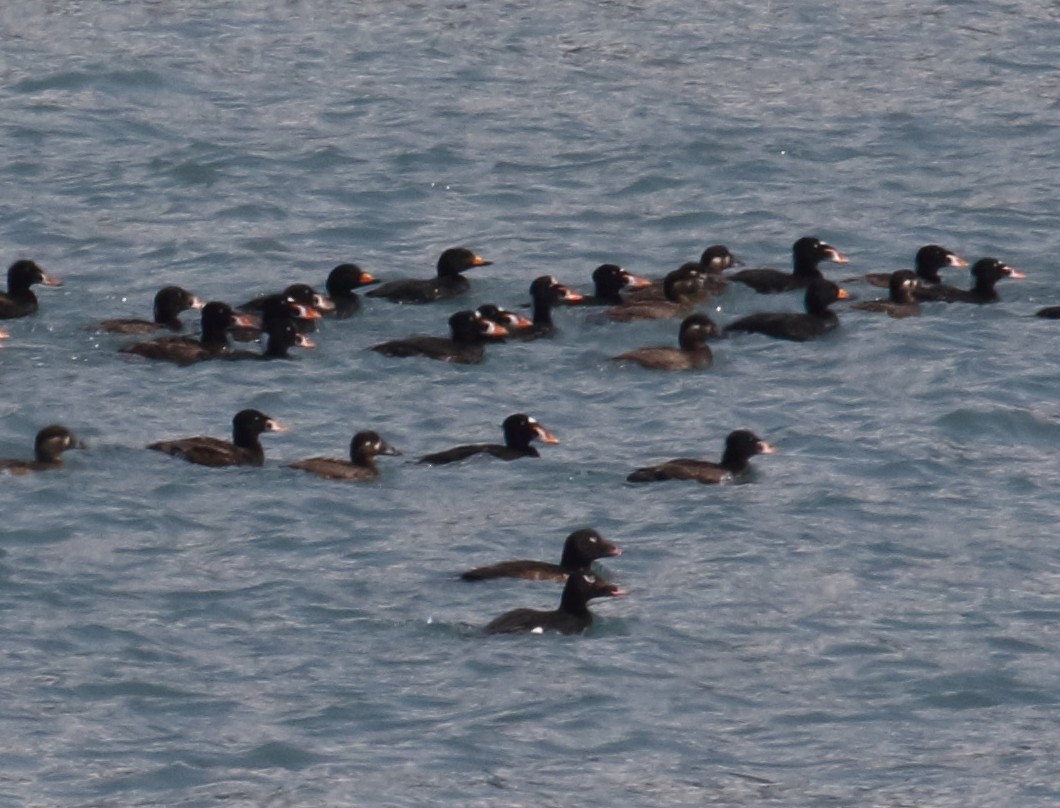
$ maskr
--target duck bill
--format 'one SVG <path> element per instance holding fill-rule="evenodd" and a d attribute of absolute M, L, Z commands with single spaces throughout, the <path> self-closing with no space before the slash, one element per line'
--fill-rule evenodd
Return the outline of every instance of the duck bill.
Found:
<path fill-rule="evenodd" d="M 54 287 L 58 287 L 63 285 L 63 281 L 59 278 L 42 272 L 42 277 L 40 283 L 45 286 Z"/>
<path fill-rule="evenodd" d="M 950 254 L 948 261 L 948 265 L 952 267 L 961 268 L 967 268 L 969 265 L 967 260 L 955 254 Z"/>
<path fill-rule="evenodd" d="M 404 453 L 392 446 L 384 443 L 384 444 L 379 453 L 379 454 L 391 456 L 400 456 Z"/>
<path fill-rule="evenodd" d="M 296 338 L 295 345 L 299 347 L 310 349 L 316 348 L 316 343 L 306 335 L 299 333 Z"/>
<path fill-rule="evenodd" d="M 359 281 L 360 285 L 363 286 L 374 284 L 379 282 L 379 280 L 369 273 L 362 271 Z"/>
<path fill-rule="evenodd" d="M 0 330 L 0 339 L 8 339 L 10 335 L 7 331 Z"/>
<path fill-rule="evenodd" d="M 334 312 L 336 307 L 334 303 L 330 298 L 316 293 L 313 298 L 313 307 L 320 312 Z"/>
<path fill-rule="evenodd" d="M 196 310 L 201 310 L 205 306 L 206 302 L 198 297 L 193 297 L 190 306 L 191 309 Z"/>
<path fill-rule="evenodd" d="M 607 553 L 607 557 L 617 557 L 622 555 L 622 549 L 616 546 L 612 546 Z"/>
<path fill-rule="evenodd" d="M 533 323 L 529 318 L 513 312 L 507 312 L 506 318 L 510 326 L 517 328 L 529 328 Z"/>
<path fill-rule="evenodd" d="M 837 292 L 837 299 L 843 300 L 850 299 L 851 295 L 846 289 L 839 288 Z"/>
<path fill-rule="evenodd" d="M 471 262 L 471 267 L 480 267 L 492 265 L 493 262 L 488 260 L 484 259 L 477 255 L 475 255 Z"/>
<path fill-rule="evenodd" d="M 582 300 L 584 296 L 582 294 L 563 286 L 559 286 L 557 290 L 559 293 L 559 300 L 567 302 L 577 302 Z"/>
<path fill-rule="evenodd" d="M 234 314 L 231 320 L 230 326 L 240 327 L 255 328 L 260 325 L 260 320 L 257 318 L 249 315 L 241 314 Z"/>
<path fill-rule="evenodd" d="M 1012 279 L 1022 280 L 1027 278 L 1026 274 L 1022 272 L 1011 267 L 1008 267 L 1009 273 L 1008 277 Z"/>
<path fill-rule="evenodd" d="M 626 277 L 626 286 L 631 289 L 639 289 L 648 287 L 652 283 L 649 279 L 638 276 L 627 274 Z"/>
<path fill-rule="evenodd" d="M 554 445 L 560 443 L 559 439 L 544 427 L 537 423 L 534 427 L 534 431 L 539 440 L 546 444 L 550 444 Z"/>
<path fill-rule="evenodd" d="M 484 328 L 483 335 L 490 337 L 500 337 L 507 336 L 509 333 L 507 329 L 495 322 L 483 320 Z"/>
<path fill-rule="evenodd" d="M 288 427 L 283 423 L 275 419 L 270 418 L 266 422 L 265 426 L 267 431 L 282 433 L 288 431 Z"/>
<path fill-rule="evenodd" d="M 765 441 L 759 441 L 757 444 L 757 450 L 759 454 L 772 454 L 776 453 L 776 448 L 772 445 Z"/>
<path fill-rule="evenodd" d="M 625 597 L 629 595 L 629 591 L 618 588 L 613 586 L 608 590 L 607 595 L 610 597 Z"/>
<path fill-rule="evenodd" d="M 841 264 L 845 264 L 849 262 L 848 258 L 833 247 L 827 246 L 824 251 L 827 258 L 835 263 Z"/>
<path fill-rule="evenodd" d="M 322 314 L 317 308 L 299 304 L 292 304 L 292 309 L 294 312 L 296 317 L 307 320 L 317 320 L 322 319 Z"/>

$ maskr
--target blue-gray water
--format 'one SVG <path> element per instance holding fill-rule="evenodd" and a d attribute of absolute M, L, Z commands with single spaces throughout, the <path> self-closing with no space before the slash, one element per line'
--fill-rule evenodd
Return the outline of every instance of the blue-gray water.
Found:
<path fill-rule="evenodd" d="M 59 420 L 92 443 L 60 472 L 0 480 L 3 526 L 0 547 L 0 804 L 52 806 L 389 805 L 1055 806 L 1060 799 L 1058 684 L 1060 416 L 1056 324 L 1028 316 L 1039 306 L 1058 302 L 1058 16 L 1051 4 L 735 2 L 280 3 L 15 2 L 4 5 L 0 137 L 2 264 L 28 255 L 64 279 L 0 351 L 0 456 L 26 456 L 37 428 Z M 752 336 L 720 344 L 710 372 L 663 375 L 608 364 L 610 354 L 675 338 L 676 322 L 594 326 L 581 311 L 559 311 L 556 340 L 495 347 L 480 368 L 381 357 L 365 347 L 410 332 L 440 332 L 455 303 L 408 310 L 371 300 L 356 318 L 322 325 L 318 348 L 296 362 L 178 367 L 121 362 L 118 339 L 84 330 L 94 319 L 148 314 L 153 293 L 168 282 L 232 303 L 299 279 L 320 285 L 333 264 L 354 260 L 382 278 L 429 274 L 442 248 L 466 243 L 495 264 L 472 275 L 470 302 L 522 303 L 531 278 L 547 272 L 580 288 L 604 260 L 657 276 L 723 241 L 750 265 L 787 265 L 792 240 L 818 234 L 852 258 L 836 279 L 909 265 L 917 246 L 937 241 L 970 259 L 993 254 L 1028 273 L 1027 281 L 1000 283 L 1001 305 L 932 306 L 904 321 L 841 309 L 842 330 L 817 344 L 786 344 Z M 631 595 L 596 605 L 597 623 L 585 637 L 482 638 L 474 629 L 512 606 L 552 607 L 554 584 L 457 582 L 458 569 L 505 558 L 555 558 L 567 531 L 593 524 L 626 552 L 603 566 Z M 678 455 L 717 456 L 726 432 L 743 425 L 777 444 L 749 486 L 625 485 L 631 468 Z M 207 470 L 142 450 L 152 439 L 228 432 L 232 412 L 249 405 L 289 423 L 290 433 L 266 436 L 265 469 Z M 528 410 L 562 438 L 536 461 L 424 468 L 403 461 L 459 442 L 496 439 L 503 416 Z M 288 471 L 282 463 L 317 454 L 342 455 L 354 430 L 374 427 L 408 456 L 383 459 L 380 483 L 354 487 Z M 719 321 L 766 306 L 798 307 L 797 295 L 764 298 L 736 288 L 710 306 Z"/>

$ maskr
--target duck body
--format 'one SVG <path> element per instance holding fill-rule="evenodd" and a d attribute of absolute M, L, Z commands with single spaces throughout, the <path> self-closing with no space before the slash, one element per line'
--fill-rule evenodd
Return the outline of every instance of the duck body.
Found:
<path fill-rule="evenodd" d="M 205 303 L 180 286 L 167 286 L 157 291 L 153 303 L 153 320 L 149 321 L 141 319 L 110 319 L 99 323 L 95 330 L 110 333 L 137 335 L 147 335 L 163 329 L 178 332 L 183 330 L 184 324 L 178 317 L 183 311 L 191 309 L 201 310 Z"/>
<path fill-rule="evenodd" d="M 345 319 L 356 313 L 360 307 L 360 297 L 355 290 L 378 282 L 372 275 L 360 268 L 357 264 L 345 263 L 337 266 L 330 272 L 326 282 L 326 290 L 335 307 L 334 316 L 338 319 Z"/>
<path fill-rule="evenodd" d="M 265 361 L 277 359 L 293 359 L 289 352 L 292 347 L 314 348 L 315 344 L 312 340 L 300 331 L 293 320 L 288 319 L 269 322 L 265 330 L 266 342 L 263 352 L 259 353 L 242 350 L 229 350 L 221 354 L 220 358 L 229 361 Z"/>
<path fill-rule="evenodd" d="M 948 249 L 933 244 L 923 246 L 917 251 L 914 262 L 915 274 L 919 281 L 916 295 L 916 299 L 929 300 L 930 288 L 942 283 L 940 270 L 947 267 L 963 268 L 968 266 L 967 261 Z M 871 285 L 889 289 L 893 273 L 871 273 L 865 276 L 865 280 Z"/>
<path fill-rule="evenodd" d="M 580 572 L 568 576 L 561 598 L 559 608 L 552 610 L 538 610 L 527 608 L 518 608 L 505 613 L 491 621 L 484 629 L 486 634 L 529 633 L 542 633 L 551 632 L 569 635 L 582 633 L 592 625 L 593 617 L 588 607 L 589 600 L 601 597 L 619 597 L 627 594 L 615 586 L 588 572 Z"/>
<path fill-rule="evenodd" d="M 7 275 L 7 294 L 0 294 L 0 319 L 15 319 L 31 315 L 38 311 L 39 305 L 37 298 L 31 287 L 37 284 L 51 287 L 62 286 L 62 281 L 46 273 L 32 260 L 22 259 L 14 262 L 9 268 Z"/>
<path fill-rule="evenodd" d="M 848 297 L 847 293 L 830 281 L 820 279 L 814 281 L 806 288 L 805 301 L 806 313 L 782 312 L 770 312 L 756 313 L 738 319 L 726 327 L 727 332 L 757 333 L 774 338 L 802 342 L 823 336 L 838 327 L 839 319 L 828 307 L 831 303 Z"/>
<path fill-rule="evenodd" d="M 161 452 L 187 461 L 191 463 L 215 468 L 233 466 L 262 466 L 264 462 L 264 451 L 259 438 L 263 432 L 273 431 L 282 432 L 286 429 L 278 422 L 257 410 L 248 409 L 238 412 L 233 419 L 233 438 L 231 442 L 207 436 L 201 436 L 156 442 L 148 445 L 147 449 Z"/>
<path fill-rule="evenodd" d="M 118 349 L 122 353 L 137 355 L 150 360 L 166 361 L 185 366 L 202 361 L 219 358 L 229 349 L 227 329 L 233 325 L 246 326 L 251 325 L 250 321 L 234 312 L 226 303 L 213 301 L 203 307 L 201 317 L 201 335 L 199 339 L 186 336 L 172 336 L 126 345 Z"/>
<path fill-rule="evenodd" d="M 738 479 L 749 474 L 751 467 L 749 461 L 755 454 L 772 454 L 776 450 L 749 430 L 735 430 L 727 436 L 725 451 L 720 463 L 686 458 L 679 458 L 636 470 L 627 477 L 628 482 L 650 482 L 670 480 L 690 480 L 705 484 L 717 484 Z"/>
<path fill-rule="evenodd" d="M 565 541 L 560 564 L 529 560 L 506 561 L 465 571 L 460 576 L 463 580 L 474 581 L 501 578 L 517 578 L 531 580 L 550 580 L 565 581 L 569 575 L 589 570 L 594 560 L 605 557 L 621 556 L 621 549 L 603 538 L 595 529 L 587 528 L 572 532 Z"/>
<path fill-rule="evenodd" d="M 720 329 L 704 314 L 691 314 L 683 320 L 679 330 L 678 347 L 660 346 L 639 348 L 612 358 L 612 361 L 624 361 L 633 362 L 646 369 L 654 370 L 677 371 L 696 370 L 709 368 L 713 360 L 712 351 L 706 343 L 707 339 L 721 336 Z"/>
<path fill-rule="evenodd" d="M 36 436 L 34 446 L 34 460 L 0 459 L 0 472 L 6 472 L 13 475 L 23 475 L 37 472 L 57 469 L 63 467 L 62 453 L 68 449 L 77 448 L 85 448 L 85 444 L 65 427 L 60 425 L 51 425 L 40 430 Z"/>
<path fill-rule="evenodd" d="M 468 280 L 462 276 L 463 272 L 474 267 L 488 266 L 493 263 L 482 258 L 466 248 L 451 248 L 444 251 L 438 260 L 435 279 L 409 279 L 397 280 L 382 284 L 366 293 L 367 297 L 387 299 L 392 302 L 404 304 L 424 304 L 453 298 L 465 294 L 470 287 Z"/>
<path fill-rule="evenodd" d="M 666 319 L 690 314 L 695 301 L 701 299 L 706 276 L 698 264 L 691 263 L 682 266 L 668 274 L 663 281 L 663 299 L 635 299 L 607 310 L 607 318 L 614 322 L 632 322 L 646 320 Z"/>
<path fill-rule="evenodd" d="M 949 303 L 957 302 L 977 304 L 981 305 L 999 302 L 1001 298 L 994 287 L 998 281 L 1005 278 L 1022 279 L 1026 277 L 1023 273 L 994 258 L 981 258 L 970 268 L 974 283 L 970 289 L 962 289 L 955 287 L 942 285 L 930 288 L 930 300 Z"/>
<path fill-rule="evenodd" d="M 402 339 L 389 341 L 372 346 L 372 350 L 387 356 L 404 358 L 417 356 L 460 364 L 475 364 L 483 362 L 485 354 L 484 347 L 485 343 L 507 334 L 506 329 L 486 319 L 476 312 L 467 310 L 454 313 L 449 319 L 451 336 L 447 338 L 434 336 L 416 335 Z"/>
<path fill-rule="evenodd" d="M 525 457 L 540 457 L 539 451 L 530 443 L 536 439 L 548 444 L 558 444 L 559 440 L 534 418 L 523 413 L 507 416 L 502 425 L 505 443 L 499 444 L 488 443 L 457 446 L 443 451 L 426 455 L 420 458 L 419 464 L 443 465 L 467 459 L 476 455 L 484 454 L 502 460 L 509 461 Z"/>
<path fill-rule="evenodd" d="M 554 336 L 555 329 L 551 314 L 555 305 L 560 302 L 575 303 L 581 301 L 582 295 L 572 290 L 549 275 L 536 278 L 530 286 L 532 309 L 531 326 L 510 332 L 513 339 L 527 341 Z"/>
<path fill-rule="evenodd" d="M 914 272 L 907 270 L 899 270 L 889 275 L 889 297 L 885 300 L 877 300 L 855 303 L 850 307 L 856 310 L 885 313 L 894 318 L 901 318 L 920 315 L 920 304 L 916 296 L 916 292 L 919 286 L 918 276 Z"/>
<path fill-rule="evenodd" d="M 362 431 L 355 434 L 351 440 L 349 461 L 326 457 L 316 457 L 292 463 L 288 467 L 314 474 L 325 479 L 355 481 L 369 481 L 377 479 L 380 473 L 374 458 L 379 455 L 398 455 L 402 453 L 391 446 L 374 431 Z"/>
<path fill-rule="evenodd" d="M 728 285 L 722 271 L 743 264 L 730 251 L 726 246 L 718 244 L 707 247 L 698 261 L 686 262 L 673 271 L 688 276 L 695 274 L 702 276 L 697 289 L 692 291 L 691 302 L 701 303 L 713 296 L 722 294 Z M 651 282 L 648 286 L 631 291 L 625 298 L 630 302 L 644 302 L 665 300 L 664 279 Z"/>
<path fill-rule="evenodd" d="M 820 262 L 827 260 L 842 264 L 847 263 L 848 259 L 832 246 L 812 237 L 803 237 L 795 242 L 792 249 L 793 257 L 793 271 L 789 273 L 774 269 L 767 268 L 745 269 L 728 276 L 728 280 L 744 284 L 759 293 L 770 294 L 786 292 L 806 288 L 813 280 L 824 278 L 818 267 Z"/>
<path fill-rule="evenodd" d="M 594 294 L 581 296 L 576 300 L 563 301 L 569 305 L 580 306 L 622 305 L 625 301 L 622 292 L 646 288 L 651 285 L 651 281 L 634 275 L 617 265 L 611 264 L 605 264 L 597 267 L 592 274 L 594 289 Z"/>

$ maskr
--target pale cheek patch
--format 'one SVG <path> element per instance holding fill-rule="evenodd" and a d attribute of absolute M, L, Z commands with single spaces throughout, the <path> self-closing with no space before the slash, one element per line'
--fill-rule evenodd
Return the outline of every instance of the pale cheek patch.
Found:
<path fill-rule="evenodd" d="M 539 626 L 532 628 L 530 632 L 532 634 L 537 634 L 539 635 L 544 633 L 544 628 Z"/>

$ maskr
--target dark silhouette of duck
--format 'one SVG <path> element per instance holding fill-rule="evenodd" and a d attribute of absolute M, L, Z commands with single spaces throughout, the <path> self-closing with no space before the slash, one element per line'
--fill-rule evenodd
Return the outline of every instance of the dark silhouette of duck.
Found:
<path fill-rule="evenodd" d="M 207 360 L 220 358 L 229 348 L 227 329 L 232 326 L 249 326 L 254 325 L 246 316 L 236 314 L 225 302 L 213 301 L 204 306 L 201 313 L 201 335 L 199 339 L 186 336 L 170 336 L 123 346 L 118 350 L 122 353 L 133 354 L 147 359 L 172 362 L 184 366 Z"/>
<path fill-rule="evenodd" d="M 533 417 L 523 413 L 517 413 L 507 417 L 502 424 L 505 444 L 483 444 L 463 445 L 423 456 L 418 462 L 426 464 L 441 465 L 460 461 L 479 454 L 485 454 L 502 460 L 509 461 L 524 457 L 539 457 L 539 451 L 530 443 L 536 439 L 548 444 L 558 444 L 559 440 Z"/>
<path fill-rule="evenodd" d="M 688 316 L 681 323 L 678 334 L 678 347 L 661 346 L 639 348 L 614 357 L 611 361 L 626 361 L 633 362 L 647 369 L 656 370 L 677 371 L 703 369 L 711 366 L 713 358 L 712 351 L 705 341 L 721 336 L 720 329 L 704 314 L 697 313 Z"/>
<path fill-rule="evenodd" d="M 615 585 L 607 582 L 590 572 L 585 571 L 569 575 L 563 590 L 559 607 L 552 611 L 520 608 L 509 611 L 491 621 L 484 630 L 487 634 L 556 632 L 567 635 L 582 633 L 593 624 L 593 616 L 588 607 L 589 600 L 602 597 L 619 597 L 627 594 Z"/>
<path fill-rule="evenodd" d="M 572 290 L 552 276 L 539 276 L 531 283 L 530 290 L 532 310 L 531 325 L 525 328 L 515 329 L 510 332 L 512 338 L 527 341 L 542 338 L 552 337 L 555 333 L 555 327 L 552 318 L 552 309 L 559 302 L 576 303 L 582 299 L 582 295 Z"/>
<path fill-rule="evenodd" d="M 727 326 L 726 330 L 729 334 L 736 332 L 757 333 L 774 338 L 800 342 L 823 336 L 839 326 L 838 316 L 828 308 L 832 303 L 849 297 L 848 293 L 830 281 L 819 279 L 807 286 L 804 299 L 805 313 L 781 312 L 766 312 L 752 314 L 738 319 Z"/>
<path fill-rule="evenodd" d="M 710 246 L 703 251 L 698 261 L 686 262 L 673 271 L 688 277 L 698 273 L 701 278 L 691 296 L 691 302 L 704 302 L 711 297 L 723 294 L 728 284 L 723 274 L 724 270 L 743 264 L 725 245 L 716 244 Z M 665 276 L 662 280 L 654 281 L 647 287 L 633 291 L 626 295 L 626 300 L 630 302 L 643 302 L 665 300 L 664 284 Z"/>
<path fill-rule="evenodd" d="M 287 430 L 281 423 L 254 409 L 243 409 L 235 415 L 232 422 L 233 428 L 231 442 L 211 437 L 201 436 L 156 442 L 148 445 L 148 449 L 161 452 L 196 464 L 211 467 L 246 466 L 262 466 L 264 462 L 264 451 L 259 439 L 263 432 L 282 432 Z"/>
<path fill-rule="evenodd" d="M 751 469 L 750 458 L 758 454 L 772 454 L 776 449 L 749 430 L 737 430 L 730 433 L 726 439 L 725 450 L 720 463 L 684 458 L 670 460 L 657 465 L 639 468 L 626 477 L 628 482 L 649 482 L 669 480 L 691 480 L 706 484 L 716 484 L 746 477 Z"/>
<path fill-rule="evenodd" d="M 331 271 L 326 281 L 326 290 L 335 307 L 334 314 L 337 319 L 344 319 L 353 315 L 360 307 L 360 297 L 355 290 L 378 282 L 372 275 L 360 268 L 357 264 L 345 263 L 337 266 Z"/>
<path fill-rule="evenodd" d="M 692 310 L 694 302 L 702 298 L 706 276 L 698 264 L 691 263 L 682 266 L 668 274 L 663 281 L 663 300 L 634 300 L 608 309 L 606 313 L 607 319 L 616 322 L 631 322 L 645 320 L 664 319 L 688 315 Z"/>
<path fill-rule="evenodd" d="M 955 253 L 938 245 L 933 244 L 923 246 L 917 251 L 914 261 L 915 276 L 920 280 L 916 292 L 917 299 L 930 300 L 930 288 L 942 283 L 940 270 L 947 267 L 964 268 L 968 266 L 967 261 Z M 893 273 L 870 273 L 864 277 L 868 283 L 877 287 L 890 288 L 890 279 Z"/>
<path fill-rule="evenodd" d="M 1000 301 L 1000 297 L 995 288 L 997 282 L 1003 278 L 1024 279 L 1026 275 L 995 258 L 981 258 L 971 268 L 973 283 L 971 289 L 963 289 L 943 285 L 932 287 L 930 300 L 950 303 L 957 302 L 980 304 L 988 304 Z"/>
<path fill-rule="evenodd" d="M 564 581 L 569 575 L 584 571 L 589 571 L 594 560 L 606 557 L 615 557 L 621 555 L 621 551 L 617 546 L 603 538 L 596 529 L 586 528 L 570 533 L 564 543 L 560 564 L 529 560 L 506 561 L 465 571 L 460 576 L 463 580 L 472 581 L 500 578 L 516 578 L 532 580 L 553 580 Z"/>
<path fill-rule="evenodd" d="M 889 275 L 889 299 L 866 301 L 853 304 L 850 308 L 864 311 L 877 312 L 883 312 L 894 318 L 901 318 L 919 315 L 920 311 L 920 304 L 916 297 L 916 291 L 919 285 L 919 278 L 912 270 L 899 270 Z"/>
<path fill-rule="evenodd" d="M 476 267 L 489 266 L 492 262 L 482 258 L 467 248 L 460 247 L 445 250 L 437 261 L 436 278 L 419 280 L 415 279 L 396 280 L 386 283 L 367 292 L 366 297 L 386 299 L 396 303 L 423 304 L 452 298 L 466 293 L 470 287 L 468 280 L 461 274 L 467 270 Z"/>
<path fill-rule="evenodd" d="M 504 342 L 508 335 L 517 331 L 530 328 L 533 324 L 531 320 L 522 315 L 503 308 L 495 304 L 482 304 L 475 310 L 480 316 L 502 327 L 508 334 L 495 337 L 491 341 Z"/>
<path fill-rule="evenodd" d="M 0 294 L 0 319 L 12 319 L 24 317 L 36 313 L 39 307 L 38 300 L 31 287 L 38 284 L 50 287 L 62 286 L 61 280 L 44 272 L 33 260 L 22 259 L 14 262 L 9 268 L 7 275 L 7 294 Z"/>
<path fill-rule="evenodd" d="M 180 286 L 165 286 L 157 292 L 153 301 L 153 320 L 135 319 L 109 319 L 98 324 L 93 330 L 111 333 L 139 335 L 149 334 L 165 329 L 176 332 L 183 331 L 184 325 L 179 316 L 182 312 L 190 309 L 201 310 L 205 303 Z"/>
<path fill-rule="evenodd" d="M 63 467 L 62 453 L 68 449 L 85 448 L 85 444 L 64 426 L 58 425 L 51 425 L 42 429 L 37 433 L 34 444 L 35 459 L 31 461 L 16 459 L 0 459 L 0 472 L 6 472 L 15 475 L 23 475 L 41 471 L 57 469 Z"/>
<path fill-rule="evenodd" d="M 242 350 L 230 350 L 223 353 L 220 357 L 228 361 L 236 361 L 247 360 L 255 361 L 279 359 L 293 359 L 289 352 L 291 348 L 296 347 L 311 349 L 317 347 L 311 338 L 300 332 L 294 321 L 291 319 L 271 320 L 265 327 L 266 343 L 262 352 L 258 353 Z"/>
<path fill-rule="evenodd" d="M 631 291 L 646 288 L 651 285 L 650 280 L 634 275 L 616 264 L 604 264 L 597 267 L 592 274 L 594 289 L 593 295 L 579 296 L 578 300 L 570 300 L 560 301 L 576 306 L 589 306 L 620 305 L 626 301 L 622 294 L 627 290 Z"/>
<path fill-rule="evenodd" d="M 333 479 L 353 481 L 368 481 L 377 479 L 380 473 L 374 458 L 379 455 L 401 455 L 401 452 L 394 448 L 373 431 L 360 431 L 353 436 L 350 446 L 350 461 L 326 457 L 314 457 L 288 464 L 290 468 L 302 470 L 326 479 Z"/>
<path fill-rule="evenodd" d="M 506 335 L 507 330 L 474 311 L 459 311 L 450 316 L 449 323 L 451 337 L 447 338 L 434 336 L 417 335 L 402 339 L 389 341 L 372 346 L 371 350 L 393 357 L 409 357 L 418 356 L 443 361 L 464 364 L 476 364 L 482 362 L 485 356 L 484 343 Z"/>
<path fill-rule="evenodd" d="M 746 269 L 727 276 L 728 280 L 744 284 L 759 293 L 778 293 L 806 288 L 813 280 L 824 278 L 817 265 L 826 260 L 841 264 L 847 263 L 848 259 L 832 246 L 814 237 L 802 237 L 795 242 L 792 249 L 793 259 L 793 271 L 789 273 L 774 269 L 766 268 Z"/>

